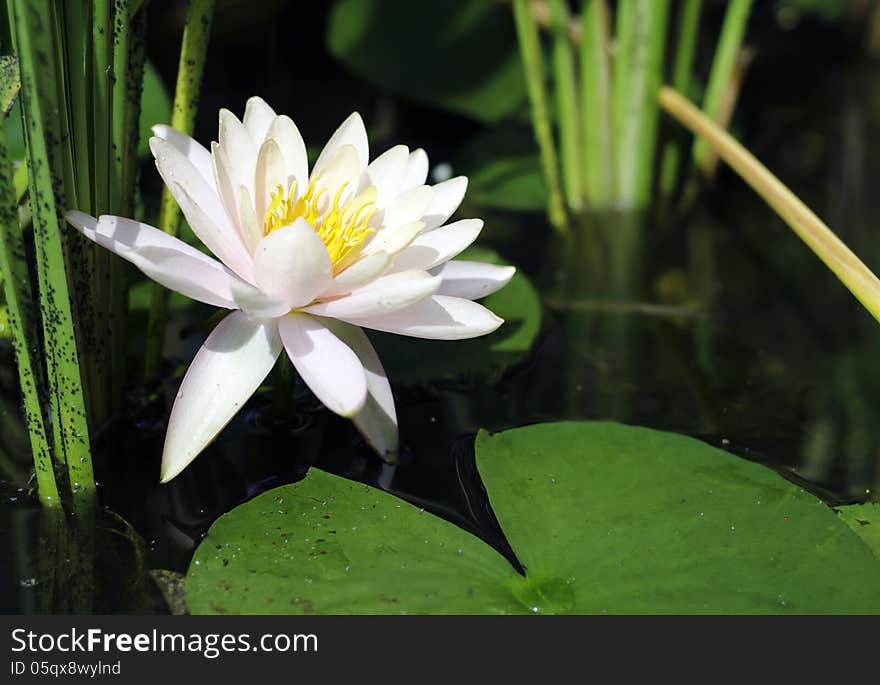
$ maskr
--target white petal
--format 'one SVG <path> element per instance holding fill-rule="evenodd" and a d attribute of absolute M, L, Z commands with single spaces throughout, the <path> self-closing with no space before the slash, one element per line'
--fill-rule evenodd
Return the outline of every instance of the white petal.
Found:
<path fill-rule="evenodd" d="M 239 227 L 241 236 L 249 253 L 254 254 L 257 245 L 264 235 L 262 225 L 258 220 L 255 212 L 253 203 L 247 189 L 243 186 L 240 186 L 238 207 L 239 215 Z"/>
<path fill-rule="evenodd" d="M 323 321 L 337 337 L 350 347 L 363 364 L 366 376 L 368 396 L 363 408 L 351 419 L 368 443 L 383 458 L 392 458 L 398 453 L 398 426 L 394 401 L 388 378 L 374 349 L 366 335 L 360 328 L 331 319 Z"/>
<path fill-rule="evenodd" d="M 410 306 L 421 300 L 434 294 L 440 286 L 441 279 L 424 271 L 406 271 L 382 277 L 337 299 L 320 302 L 307 307 L 304 311 L 322 316 L 342 319 L 381 316 Z"/>
<path fill-rule="evenodd" d="M 340 196 L 340 203 L 344 203 L 357 192 L 359 185 L 362 169 L 359 165 L 355 148 L 349 145 L 345 145 L 336 150 L 320 171 L 316 167 L 312 174 L 317 174 L 317 186 L 320 191 L 325 190 L 319 209 L 323 212 L 331 204 L 340 188 L 345 188 Z"/>
<path fill-rule="evenodd" d="M 231 170 L 231 163 L 224 149 L 217 142 L 212 142 L 211 149 L 215 186 L 230 223 L 234 224 L 238 229 L 238 222 L 240 218 L 240 211 L 239 204 L 241 196 L 237 189 L 244 186 L 238 182 L 238 174 L 234 174 Z"/>
<path fill-rule="evenodd" d="M 159 172 L 181 209 L 191 228 L 207 248 L 244 279 L 250 280 L 250 257 L 242 241 L 237 228 L 230 220 L 213 185 L 208 183 L 185 156 L 170 143 L 157 137 L 151 137 L 150 144 Z"/>
<path fill-rule="evenodd" d="M 64 215 L 68 221 L 88 238 L 121 255 L 125 251 L 135 250 L 146 247 L 159 247 L 177 250 L 195 259 L 217 264 L 214 259 L 181 240 L 147 224 L 126 218 L 109 215 L 103 215 L 98 219 L 79 211 L 69 211 Z"/>
<path fill-rule="evenodd" d="M 222 262 L 246 281 L 254 283 L 254 269 L 253 258 L 243 243 L 239 230 L 226 226 L 219 228 L 180 184 L 172 182 L 169 187 L 194 233 Z"/>
<path fill-rule="evenodd" d="M 372 281 L 380 276 L 391 262 L 391 257 L 387 252 L 380 251 L 363 257 L 335 277 L 332 287 L 323 293 L 323 297 L 331 297 L 341 295 Z"/>
<path fill-rule="evenodd" d="M 363 366 L 355 353 L 316 318 L 301 314 L 292 314 L 279 320 L 279 331 L 285 348 L 298 373 L 315 395 L 329 410 L 348 418 L 360 411 L 366 400 L 367 393 L 366 378 Z"/>
<path fill-rule="evenodd" d="M 274 139 L 268 137 L 262 145 L 258 154 L 254 184 L 256 217 L 263 221 L 271 201 L 271 195 L 281 187 L 281 192 L 285 193 L 288 189 L 287 174 L 285 161 L 280 148 Z"/>
<path fill-rule="evenodd" d="M 404 178 L 406 173 L 409 156 L 409 149 L 403 145 L 398 145 L 389 149 L 370 163 L 365 170 L 363 186 L 375 186 L 377 190 L 377 198 L 375 204 L 378 209 L 383 209 L 395 197 L 401 192 Z"/>
<path fill-rule="evenodd" d="M 322 240 L 314 229 L 304 220 L 298 219 L 294 224 L 275 230 L 262 239 L 257 248 L 255 255 L 256 284 L 266 293 L 285 302 L 292 308 L 300 307 L 309 303 L 333 284 L 331 260 Z"/>
<path fill-rule="evenodd" d="M 221 109 L 219 113 L 219 146 L 226 152 L 230 165 L 228 169 L 235 186 L 244 185 L 248 188 L 249 193 L 253 194 L 253 178 L 258 149 L 249 132 L 233 113 L 226 109 Z"/>
<path fill-rule="evenodd" d="M 433 194 L 432 201 L 423 218 L 426 224 L 426 232 L 434 229 L 444 224 L 451 215 L 457 210 L 463 199 L 467 189 L 468 181 L 466 177 L 459 176 L 432 186 Z"/>
<path fill-rule="evenodd" d="M 150 144 L 151 150 L 155 158 L 157 168 L 165 183 L 170 187 L 172 183 L 177 183 L 185 189 L 195 202 L 202 205 L 203 211 L 219 226 L 232 229 L 230 222 L 222 210 L 219 197 L 214 184 L 204 178 L 202 174 L 185 155 L 182 151 L 170 142 L 158 137 L 150 137 Z"/>
<path fill-rule="evenodd" d="M 236 282 L 249 287 L 230 271 L 217 261 L 210 264 L 192 258 L 178 251 L 157 247 L 146 247 L 120 254 L 151 279 L 172 290 L 192 299 L 212 305 L 234 310 L 237 306 L 232 295 L 232 288 Z"/>
<path fill-rule="evenodd" d="M 162 460 L 161 480 L 166 483 L 181 472 L 214 438 L 241 408 L 270 372 L 282 348 L 275 322 L 253 319 L 240 312 L 233 312 L 214 329 L 195 357 L 180 386 L 169 420 Z"/>
<path fill-rule="evenodd" d="M 156 136 L 168 142 L 180 151 L 195 167 L 210 186 L 214 184 L 213 164 L 210 151 L 189 136 L 169 126 L 163 125 L 154 125 L 152 130 Z"/>
<path fill-rule="evenodd" d="M 286 315 L 290 310 L 290 306 L 285 302 L 262 292 L 258 288 L 239 280 L 230 288 L 236 307 L 253 317 L 263 319 L 271 319 Z"/>
<path fill-rule="evenodd" d="M 384 228 L 392 228 L 422 219 L 432 202 L 433 191 L 430 186 L 422 185 L 403 192 L 393 199 L 386 208 L 381 221 Z"/>
<path fill-rule="evenodd" d="M 319 173 L 340 147 L 350 145 L 354 147 L 357 153 L 359 162 L 359 170 L 364 170 L 369 160 L 369 149 L 366 131 L 362 119 L 358 113 L 354 112 L 343 122 L 330 138 L 320 154 L 314 166 L 313 173 Z"/>
<path fill-rule="evenodd" d="M 509 266 L 500 266 L 478 262 L 458 260 L 451 260 L 431 271 L 443 279 L 437 294 L 476 300 L 485 297 L 499 290 L 509 282 L 515 273 L 515 267 Z"/>
<path fill-rule="evenodd" d="M 267 135 L 269 128 L 276 116 L 274 110 L 260 97 L 254 96 L 248 99 L 243 120 L 243 124 L 249 133 L 255 145 L 259 147 Z"/>
<path fill-rule="evenodd" d="M 420 338 L 451 340 L 479 337 L 496 330 L 504 321 L 480 304 L 462 298 L 434 295 L 407 308 L 381 317 L 346 319 L 349 323 L 366 328 Z"/>
<path fill-rule="evenodd" d="M 483 226 L 483 221 L 479 219 L 464 219 L 428 232 L 424 232 L 413 240 L 409 246 L 396 256 L 393 268 L 394 271 L 417 269 L 430 269 L 443 263 L 453 258 L 473 243 L 478 236 Z"/>
<path fill-rule="evenodd" d="M 401 191 L 420 185 L 425 184 L 429 169 L 429 164 L 427 155 L 423 149 L 419 148 L 410 153 L 405 177 L 401 187 Z"/>
<path fill-rule="evenodd" d="M 288 188 L 292 181 L 296 179 L 298 194 L 303 193 L 308 185 L 308 161 L 305 143 L 297 127 L 289 117 L 283 115 L 277 117 L 273 122 L 266 137 L 275 141 L 282 153 L 286 169 L 286 181 Z"/>
<path fill-rule="evenodd" d="M 414 241 L 422 232 L 425 224 L 420 220 L 400 226 L 388 228 L 380 228 L 371 238 L 364 248 L 364 255 L 371 255 L 379 251 L 384 252 L 392 256 L 402 251 Z"/>
<path fill-rule="evenodd" d="M 164 286 L 193 299 L 216 306 L 231 309 L 237 308 L 232 288 L 237 284 L 246 285 L 223 265 L 180 240 L 146 224 L 119 217 L 104 215 L 99 220 L 80 212 L 67 212 L 66 219 L 87 237 L 132 263 L 146 275 Z"/>

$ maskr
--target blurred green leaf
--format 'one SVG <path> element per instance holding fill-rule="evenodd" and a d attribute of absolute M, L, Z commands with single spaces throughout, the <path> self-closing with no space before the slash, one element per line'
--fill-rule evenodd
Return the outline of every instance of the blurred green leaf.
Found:
<path fill-rule="evenodd" d="M 148 60 L 145 65 L 143 90 L 141 100 L 141 108 L 139 124 L 140 136 L 138 150 L 139 156 L 149 155 L 149 139 L 152 135 L 151 126 L 158 124 L 170 125 L 171 121 L 172 100 L 167 89 L 154 65 Z"/>
<path fill-rule="evenodd" d="M 388 92 L 452 111 L 484 122 L 494 122 L 524 107 L 526 99 L 513 22 L 510 8 L 501 3 L 484 0 L 434 0 L 430 2 L 412 2 L 408 0 L 337 0 L 329 16 L 326 38 L 329 51 L 361 79 Z"/>
<path fill-rule="evenodd" d="M 528 127 L 491 127 L 465 144 L 452 159 L 455 171 L 468 177 L 467 202 L 483 207 L 519 211 L 544 212 L 546 208 L 546 190 L 534 137 Z"/>
<path fill-rule="evenodd" d="M 12 336 L 12 332 L 9 323 L 9 318 L 8 307 L 5 303 L 0 306 L 0 339 L 11 340 Z"/>
<path fill-rule="evenodd" d="M 269 491 L 216 520 L 195 553 L 187 579 L 187 603 L 191 613 L 368 613 L 526 614 L 543 613 L 875 613 L 880 610 L 879 561 L 828 506 L 768 469 L 684 436 L 610 423 L 544 423 L 492 435 L 482 432 L 476 439 L 476 462 L 498 521 L 527 573 L 521 576 L 489 546 L 459 528 L 378 490 L 312 469 L 304 481 Z"/>
<path fill-rule="evenodd" d="M 457 341 L 442 341 L 426 340 L 370 331 L 370 335 L 393 386 L 398 385 L 414 385 L 433 381 L 474 378 L 489 381 L 525 358 L 532 346 L 541 328 L 541 301 L 528 277 L 518 271 L 505 287 L 480 302 L 506 321 L 493 333 L 483 337 Z M 500 264 L 507 263 L 496 253 L 486 248 L 471 247 L 460 255 L 457 259 Z"/>
<path fill-rule="evenodd" d="M 802 14 L 816 16 L 825 21 L 833 22 L 842 19 L 846 14 L 850 6 L 855 4 L 849 0 L 780 0 L 777 9 L 777 15 L 784 17 L 788 14 L 790 19 Z"/>
<path fill-rule="evenodd" d="M 13 104 L 5 120 L 6 136 L 9 160 L 21 160 L 25 158 L 26 150 L 22 121 L 20 99 L 17 98 Z"/>
<path fill-rule="evenodd" d="M 471 191 L 467 199 L 479 206 L 516 211 L 542 212 L 546 204 L 546 192 L 544 182 L 540 172 L 537 157 L 499 158 L 487 164 L 469 177 Z"/>

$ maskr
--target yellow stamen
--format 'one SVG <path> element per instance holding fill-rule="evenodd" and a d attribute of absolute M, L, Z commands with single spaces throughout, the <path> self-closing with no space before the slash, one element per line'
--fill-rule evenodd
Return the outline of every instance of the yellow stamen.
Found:
<path fill-rule="evenodd" d="M 297 198 L 295 180 L 286 194 L 282 185 L 278 184 L 273 192 L 265 215 L 263 227 L 266 235 L 275 230 L 292 223 L 297 219 L 302 218 L 315 228 L 328 250 L 335 273 L 339 273 L 353 263 L 360 254 L 366 239 L 373 231 L 369 224 L 376 210 L 375 203 L 377 195 L 376 188 L 372 185 L 355 197 L 343 200 L 343 195 L 348 184 L 344 184 L 337 189 L 329 206 L 322 208 L 322 200 L 330 195 L 326 187 L 317 188 L 317 180 L 313 178 L 303 193 Z"/>

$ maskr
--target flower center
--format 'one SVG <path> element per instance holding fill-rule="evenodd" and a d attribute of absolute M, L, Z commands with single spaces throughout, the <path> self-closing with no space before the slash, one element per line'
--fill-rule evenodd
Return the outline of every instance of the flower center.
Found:
<path fill-rule="evenodd" d="M 290 224 L 300 217 L 305 220 L 317 231 L 328 251 L 336 275 L 356 261 L 361 252 L 365 240 L 375 230 L 369 227 L 369 223 L 376 210 L 375 204 L 377 193 L 375 186 L 369 187 L 358 195 L 342 201 L 342 196 L 348 184 L 344 183 L 338 188 L 331 203 L 326 202 L 329 197 L 326 188 L 317 188 L 313 177 L 304 193 L 297 198 L 295 180 L 287 194 L 280 183 L 271 195 L 271 200 L 264 219 L 263 227 L 265 236 L 277 229 Z"/>

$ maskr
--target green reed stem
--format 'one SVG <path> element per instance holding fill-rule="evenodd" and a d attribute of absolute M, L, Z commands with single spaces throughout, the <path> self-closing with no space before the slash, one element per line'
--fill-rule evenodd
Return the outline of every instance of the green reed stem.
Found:
<path fill-rule="evenodd" d="M 531 116 L 536 139 L 540 153 L 543 173 L 548 195 L 548 218 L 555 229 L 561 233 L 567 234 L 569 230 L 564 205 L 557 154 L 555 149 L 548 100 L 543 59 L 538 27 L 531 12 L 529 0 L 514 0 L 513 4 L 514 14 L 528 95 L 531 105 Z"/>
<path fill-rule="evenodd" d="M 69 133 L 65 153 L 71 160 L 75 172 L 66 178 L 66 208 L 74 208 L 93 213 L 91 158 L 92 154 L 91 137 L 91 0 L 69 0 L 63 3 L 53 3 L 59 46 L 58 52 L 58 73 L 63 92 L 60 96 L 68 123 Z M 62 235 L 69 267 L 69 275 L 77 280 L 72 290 L 74 316 L 77 323 L 77 338 L 85 384 L 87 405 L 90 417 L 94 420 L 99 401 L 96 395 L 104 396 L 103 390 L 97 382 L 100 367 L 97 355 L 101 348 L 97 342 L 96 300 L 93 296 L 94 263 L 97 246 L 74 231 L 63 231 Z"/>
<path fill-rule="evenodd" d="M 92 211 L 96 216 L 111 211 L 111 179 L 114 175 L 111 157 L 111 128 L 113 67 L 112 54 L 112 0 L 92 0 L 91 124 L 90 139 L 92 146 L 91 170 L 92 188 Z M 115 335 L 110 322 L 111 296 L 111 260 L 115 259 L 107 249 L 94 249 L 94 268 L 91 293 L 95 314 L 95 368 L 94 385 L 90 390 L 93 411 L 92 420 L 101 424 L 110 414 L 110 396 L 111 361 Z"/>
<path fill-rule="evenodd" d="M 122 187 L 126 155 L 128 150 L 126 124 L 126 107 L 128 103 L 128 82 L 127 75 L 129 60 L 129 26 L 130 22 L 128 0 L 115 0 L 113 9 L 112 54 L 111 133 L 111 172 L 109 181 L 110 189 L 110 203 L 111 211 L 121 211 L 126 189 Z"/>
<path fill-rule="evenodd" d="M 192 136 L 198 104 L 201 81 L 206 59 L 215 2 L 211 0 L 191 0 L 183 36 L 174 99 L 171 126 Z M 152 298 L 147 333 L 145 361 L 145 381 L 150 382 L 157 378 L 161 370 L 162 350 L 167 319 L 168 291 L 157 283 L 152 286 Z M 159 227 L 166 232 L 175 236 L 179 233 L 180 211 L 169 190 L 164 188 L 160 208 Z"/>
<path fill-rule="evenodd" d="M 612 95 L 613 139 L 616 161 L 614 186 L 615 190 L 615 204 L 621 193 L 620 182 L 622 171 L 620 167 L 622 161 L 618 156 L 623 148 L 623 137 L 628 129 L 624 126 L 626 111 L 632 106 L 626 101 L 629 94 L 630 63 L 632 56 L 637 15 L 636 10 L 636 0 L 621 0 L 617 6 L 615 16 L 615 53 L 612 68 Z"/>
<path fill-rule="evenodd" d="M 699 30 L 699 23 L 704 0 L 685 0 L 680 7 L 678 19 L 677 47 L 674 61 L 672 85 L 678 92 L 691 93 L 693 77 L 693 64 Z M 664 147 L 662 158 L 659 182 L 662 196 L 667 196 L 673 193 L 678 177 L 681 155 L 680 141 L 670 140 Z"/>
<path fill-rule="evenodd" d="M 56 98 L 59 105 L 56 122 L 59 127 L 55 132 L 58 139 L 57 151 L 58 155 L 55 163 L 61 174 L 60 180 L 63 186 L 64 197 L 68 199 L 76 197 L 75 173 L 75 166 L 73 148 L 73 138 L 69 113 L 67 105 L 65 56 L 63 48 L 65 40 L 61 15 L 57 4 L 53 3 L 49 14 L 51 25 L 50 31 L 53 35 L 55 42 L 50 58 L 54 63 L 55 82 L 57 87 Z M 68 245 L 62 240 L 66 250 Z"/>
<path fill-rule="evenodd" d="M 52 57 L 57 41 L 54 35 L 50 4 L 39 0 L 11 0 L 15 41 L 21 66 L 23 123 L 26 133 L 30 171 L 30 199 L 32 208 L 37 274 L 39 284 L 45 358 L 51 420 L 54 442 L 67 465 L 68 475 L 77 508 L 94 504 L 95 489 L 83 392 L 60 227 L 64 185 L 62 180 L 64 143 L 57 135 L 61 129 L 58 78 Z"/>
<path fill-rule="evenodd" d="M 677 47 L 673 67 L 672 82 L 676 88 L 685 89 L 690 89 L 693 77 L 693 65 L 699 31 L 699 23 L 703 7 L 703 0 L 684 0 L 680 8 L 678 20 Z"/>
<path fill-rule="evenodd" d="M 130 51 L 133 25 L 129 0 L 115 0 L 113 11 L 112 57 L 111 156 L 112 166 L 110 178 L 109 211 L 114 214 L 131 216 L 133 211 L 134 181 L 132 155 L 137 152 L 132 146 L 132 123 L 137 131 L 137 120 L 132 121 L 130 94 L 131 87 L 129 72 L 131 58 Z M 110 291 L 109 295 L 110 365 L 110 390 L 111 408 L 116 409 L 120 406 L 126 378 L 126 327 L 128 303 L 127 269 L 123 260 L 111 259 L 109 266 Z"/>
<path fill-rule="evenodd" d="M 575 212 L 583 207 L 583 191 L 581 175 L 582 170 L 580 137 L 578 123 L 578 106 L 574 48 L 570 39 L 571 19 L 566 0 L 550 0 L 549 4 L 552 23 L 553 43 L 552 52 L 560 146 L 560 154 L 563 186 L 568 207 Z"/>
<path fill-rule="evenodd" d="M 583 177 L 587 202 L 592 209 L 602 211 L 611 207 L 614 195 L 614 166 L 610 50 L 610 14 L 606 0 L 589 0 L 584 4 L 581 14 L 581 41 L 580 50 L 582 149 L 584 169 Z"/>
<path fill-rule="evenodd" d="M 17 213 L 18 204 L 13 185 L 11 167 L 9 163 L 4 126 L 0 126 L 0 270 L 2 274 L 10 327 L 13 338 L 24 407 L 40 500 L 48 507 L 59 507 L 60 503 L 50 448 L 46 432 L 41 399 L 45 390 L 45 380 L 42 376 L 38 356 L 36 361 L 31 357 L 38 354 L 39 344 L 36 326 L 36 314 L 29 276 L 26 255 Z"/>
<path fill-rule="evenodd" d="M 90 128 L 91 114 L 90 110 L 91 58 L 91 0 L 72 0 L 63 3 L 62 28 L 60 32 L 63 41 L 67 111 L 73 133 L 71 141 L 76 172 L 75 177 L 76 195 L 67 197 L 71 205 L 82 211 L 92 212 L 91 194 L 92 180 L 90 168 Z"/>
<path fill-rule="evenodd" d="M 138 0 L 133 0 L 129 4 L 132 19 L 128 28 L 129 40 L 128 66 L 126 72 L 126 86 L 124 96 L 126 102 L 123 129 L 126 133 L 123 142 L 123 189 L 121 214 L 132 217 L 135 207 L 138 148 L 140 136 L 139 123 L 141 111 L 141 100 L 143 88 L 146 56 L 146 12 L 136 10 L 142 3 Z"/>
<path fill-rule="evenodd" d="M 730 0 L 725 16 L 702 105 L 703 112 L 713 121 L 717 118 L 740 52 L 752 5 L 752 0 Z M 699 138 L 694 141 L 693 158 L 698 168 L 702 170 L 707 160 L 708 146 L 705 140 Z"/>
<path fill-rule="evenodd" d="M 662 82 L 664 50 L 670 3 L 666 0 L 619 0 L 617 20 L 617 50 L 613 73 L 614 130 L 617 185 L 617 206 L 622 209 L 643 209 L 650 202 L 651 196 L 659 111 L 656 99 L 657 90 Z"/>
<path fill-rule="evenodd" d="M 111 0 L 92 0 L 92 53 L 91 57 L 92 127 L 91 131 L 93 150 L 92 179 L 92 189 L 94 197 L 94 210 L 96 214 L 105 213 L 110 205 L 112 166 L 111 153 L 112 117 L 112 93 L 114 77 L 113 64 L 113 17 Z M 101 254 L 108 253 L 104 249 Z"/>

